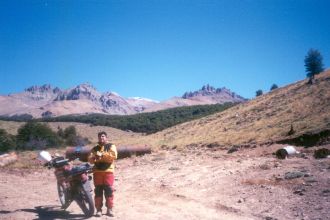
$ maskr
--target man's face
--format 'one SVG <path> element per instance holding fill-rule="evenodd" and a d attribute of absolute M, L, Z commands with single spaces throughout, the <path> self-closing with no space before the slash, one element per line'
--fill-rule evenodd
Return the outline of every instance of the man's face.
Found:
<path fill-rule="evenodd" d="M 101 144 L 105 144 L 107 141 L 107 136 L 103 134 L 99 136 L 98 137 L 100 145 Z"/>

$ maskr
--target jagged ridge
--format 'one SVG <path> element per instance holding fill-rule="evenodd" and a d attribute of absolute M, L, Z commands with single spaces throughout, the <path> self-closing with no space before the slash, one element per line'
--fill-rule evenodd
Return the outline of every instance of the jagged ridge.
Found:
<path fill-rule="evenodd" d="M 246 100 L 225 88 L 215 89 L 211 86 L 207 85 L 200 90 L 195 92 L 187 92 L 182 98 L 176 97 L 160 102 L 145 98 L 125 98 L 114 92 L 109 92 L 101 93 L 92 85 L 88 83 L 84 83 L 72 88 L 63 91 L 57 87 L 53 88 L 51 85 L 47 84 L 40 86 L 32 86 L 28 88 L 23 92 L 6 96 L 0 96 L 0 104 L 6 105 L 10 104 L 8 109 L 0 109 L 0 115 L 10 116 L 17 115 L 31 115 L 34 117 L 50 117 L 71 114 L 102 113 L 108 114 L 127 115 L 143 112 L 149 112 L 161 110 L 174 107 L 209 104 L 221 104 L 227 102 L 241 102 Z"/>

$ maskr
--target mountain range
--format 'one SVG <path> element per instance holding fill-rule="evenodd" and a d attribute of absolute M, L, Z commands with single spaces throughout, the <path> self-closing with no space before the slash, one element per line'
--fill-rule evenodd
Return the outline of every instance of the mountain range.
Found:
<path fill-rule="evenodd" d="M 0 116 L 9 116 L 30 115 L 35 118 L 46 117 L 52 117 L 70 114 L 78 114 L 101 113 L 115 115 L 127 115 L 145 112 L 149 112 L 183 106 L 211 104 L 221 104 L 227 102 L 237 103 L 246 101 L 246 99 L 238 95 L 226 88 L 215 88 L 209 85 L 205 85 L 199 90 L 192 92 L 186 92 L 180 97 L 173 97 L 167 100 L 161 102 L 145 98 L 136 97 L 128 98 L 123 97 L 114 92 L 109 92 L 101 93 L 93 86 L 87 83 L 85 83 L 69 89 L 63 90 L 57 87 L 53 87 L 49 84 L 40 86 L 32 86 L 19 93 L 4 95 L 0 95 Z"/>

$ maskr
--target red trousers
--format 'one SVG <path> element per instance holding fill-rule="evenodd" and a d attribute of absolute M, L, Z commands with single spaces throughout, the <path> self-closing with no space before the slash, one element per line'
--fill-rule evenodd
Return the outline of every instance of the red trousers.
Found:
<path fill-rule="evenodd" d="M 103 205 L 103 196 L 105 197 L 106 205 L 107 208 L 111 208 L 113 207 L 114 193 L 113 187 L 114 181 L 114 177 L 113 173 L 109 172 L 95 172 L 93 176 L 94 176 L 95 194 L 95 204 L 96 210 L 101 210 L 101 209 Z"/>

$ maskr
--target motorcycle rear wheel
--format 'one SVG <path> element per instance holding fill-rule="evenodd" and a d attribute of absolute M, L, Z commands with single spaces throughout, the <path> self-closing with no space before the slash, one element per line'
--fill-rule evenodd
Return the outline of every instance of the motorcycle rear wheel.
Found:
<path fill-rule="evenodd" d="M 76 197 L 76 201 L 79 206 L 85 215 L 87 217 L 91 217 L 94 213 L 95 211 L 93 198 L 92 193 L 92 189 L 89 181 L 85 181 L 87 182 L 81 184 L 78 189 L 78 192 Z"/>

